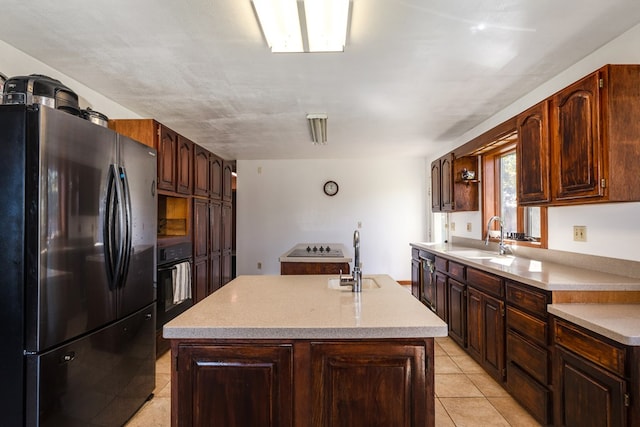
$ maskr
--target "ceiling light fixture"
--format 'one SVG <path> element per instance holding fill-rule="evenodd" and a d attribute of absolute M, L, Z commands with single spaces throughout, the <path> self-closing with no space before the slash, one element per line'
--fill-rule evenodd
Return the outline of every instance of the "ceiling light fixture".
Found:
<path fill-rule="evenodd" d="M 273 52 L 331 52 L 344 51 L 349 17 L 350 0 L 252 0 L 253 5 L 267 43 Z"/>
<path fill-rule="evenodd" d="M 327 114 L 307 114 L 307 118 L 310 130 L 311 136 L 312 141 L 314 145 L 325 145 L 327 142 L 327 121 L 328 117 Z"/>

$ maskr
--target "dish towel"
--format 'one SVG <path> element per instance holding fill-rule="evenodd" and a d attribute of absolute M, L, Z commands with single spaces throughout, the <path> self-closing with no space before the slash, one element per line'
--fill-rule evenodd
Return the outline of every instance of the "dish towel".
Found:
<path fill-rule="evenodd" d="M 173 303 L 177 304 L 192 297 L 191 286 L 191 279 L 190 262 L 187 261 L 174 265 L 174 270 L 172 271 L 173 291 Z"/>

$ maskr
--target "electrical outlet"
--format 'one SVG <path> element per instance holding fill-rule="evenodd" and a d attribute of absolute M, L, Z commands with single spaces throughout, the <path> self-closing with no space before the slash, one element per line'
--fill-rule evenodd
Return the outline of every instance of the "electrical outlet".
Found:
<path fill-rule="evenodd" d="M 586 226 L 573 226 L 573 240 L 579 242 L 585 242 L 587 241 L 586 230 Z"/>
<path fill-rule="evenodd" d="M 262 269 L 262 262 L 258 262 L 257 265 L 257 269 L 260 269 L 258 270 Z"/>
<path fill-rule="evenodd" d="M 455 222 L 451 222 L 450 229 L 451 231 L 455 231 Z"/>
<path fill-rule="evenodd" d="M 466 228 L 467 232 L 471 232 L 472 230 L 472 223 L 468 222 L 466 225 Z"/>

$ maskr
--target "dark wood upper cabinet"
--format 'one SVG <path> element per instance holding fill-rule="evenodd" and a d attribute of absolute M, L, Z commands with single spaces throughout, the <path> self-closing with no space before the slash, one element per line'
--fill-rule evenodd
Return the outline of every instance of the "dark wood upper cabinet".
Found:
<path fill-rule="evenodd" d="M 441 212 L 441 182 L 440 159 L 436 159 L 431 164 L 431 173 L 432 209 L 433 212 Z"/>
<path fill-rule="evenodd" d="M 193 194 L 197 196 L 209 197 L 210 181 L 210 175 L 209 171 L 210 161 L 210 153 L 205 149 L 194 143 L 194 158 L 193 162 L 194 172 L 194 189 Z"/>
<path fill-rule="evenodd" d="M 554 200 L 567 200 L 603 196 L 606 185 L 600 182 L 604 179 L 603 162 L 604 147 L 600 132 L 600 83 L 602 79 L 599 73 L 595 73 L 568 87 L 557 94 L 551 99 L 552 121 L 552 151 Z"/>
<path fill-rule="evenodd" d="M 518 202 L 524 205 L 558 205 L 606 202 L 640 201 L 640 174 L 636 173 L 636 163 L 640 153 L 640 121 L 636 119 L 640 113 L 640 65 L 607 65 L 562 90 L 518 116 Z"/>
<path fill-rule="evenodd" d="M 178 141 L 178 137 L 177 133 L 162 125 L 158 125 L 158 133 L 159 137 L 157 146 L 158 156 L 158 186 L 159 190 L 176 191 L 176 152 Z"/>
<path fill-rule="evenodd" d="M 549 131 L 549 101 L 543 101 L 518 116 L 517 121 L 518 142 L 517 147 L 518 183 L 518 203 L 524 205 L 550 202 L 551 198 L 549 180 L 550 176 Z"/>
<path fill-rule="evenodd" d="M 476 180 L 471 181 L 462 179 L 462 172 L 464 169 L 476 171 L 477 157 L 473 156 L 455 158 L 453 152 L 448 154 L 436 160 L 431 163 L 432 203 L 432 212 L 439 212 L 466 211 L 473 211 L 478 210 L 479 202 L 478 184 Z"/>
<path fill-rule="evenodd" d="M 441 158 L 440 167 L 441 176 L 440 180 L 441 192 L 440 196 L 441 198 L 441 207 L 442 211 L 451 211 L 455 209 L 454 194 L 454 181 L 453 166 L 454 158 L 453 153 L 450 153 Z"/>
<path fill-rule="evenodd" d="M 193 190 L 193 142 L 179 135 L 178 136 L 178 143 L 176 157 L 176 192 L 188 195 L 192 194 Z"/>
<path fill-rule="evenodd" d="M 210 198 L 217 200 L 221 200 L 222 198 L 223 163 L 222 159 L 212 154 L 210 156 Z"/>

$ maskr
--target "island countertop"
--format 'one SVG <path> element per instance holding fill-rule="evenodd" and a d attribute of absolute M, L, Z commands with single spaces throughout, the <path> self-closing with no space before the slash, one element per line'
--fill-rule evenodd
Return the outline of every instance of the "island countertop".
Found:
<path fill-rule="evenodd" d="M 240 276 L 165 325 L 163 329 L 163 336 L 168 339 L 372 339 L 441 337 L 447 335 L 447 325 L 388 275 L 365 275 L 364 278 L 373 278 L 381 287 L 374 289 L 365 289 L 360 293 L 352 293 L 350 288 L 337 290 L 329 287 L 329 280 L 337 275 L 288 275 L 282 276 Z"/>

